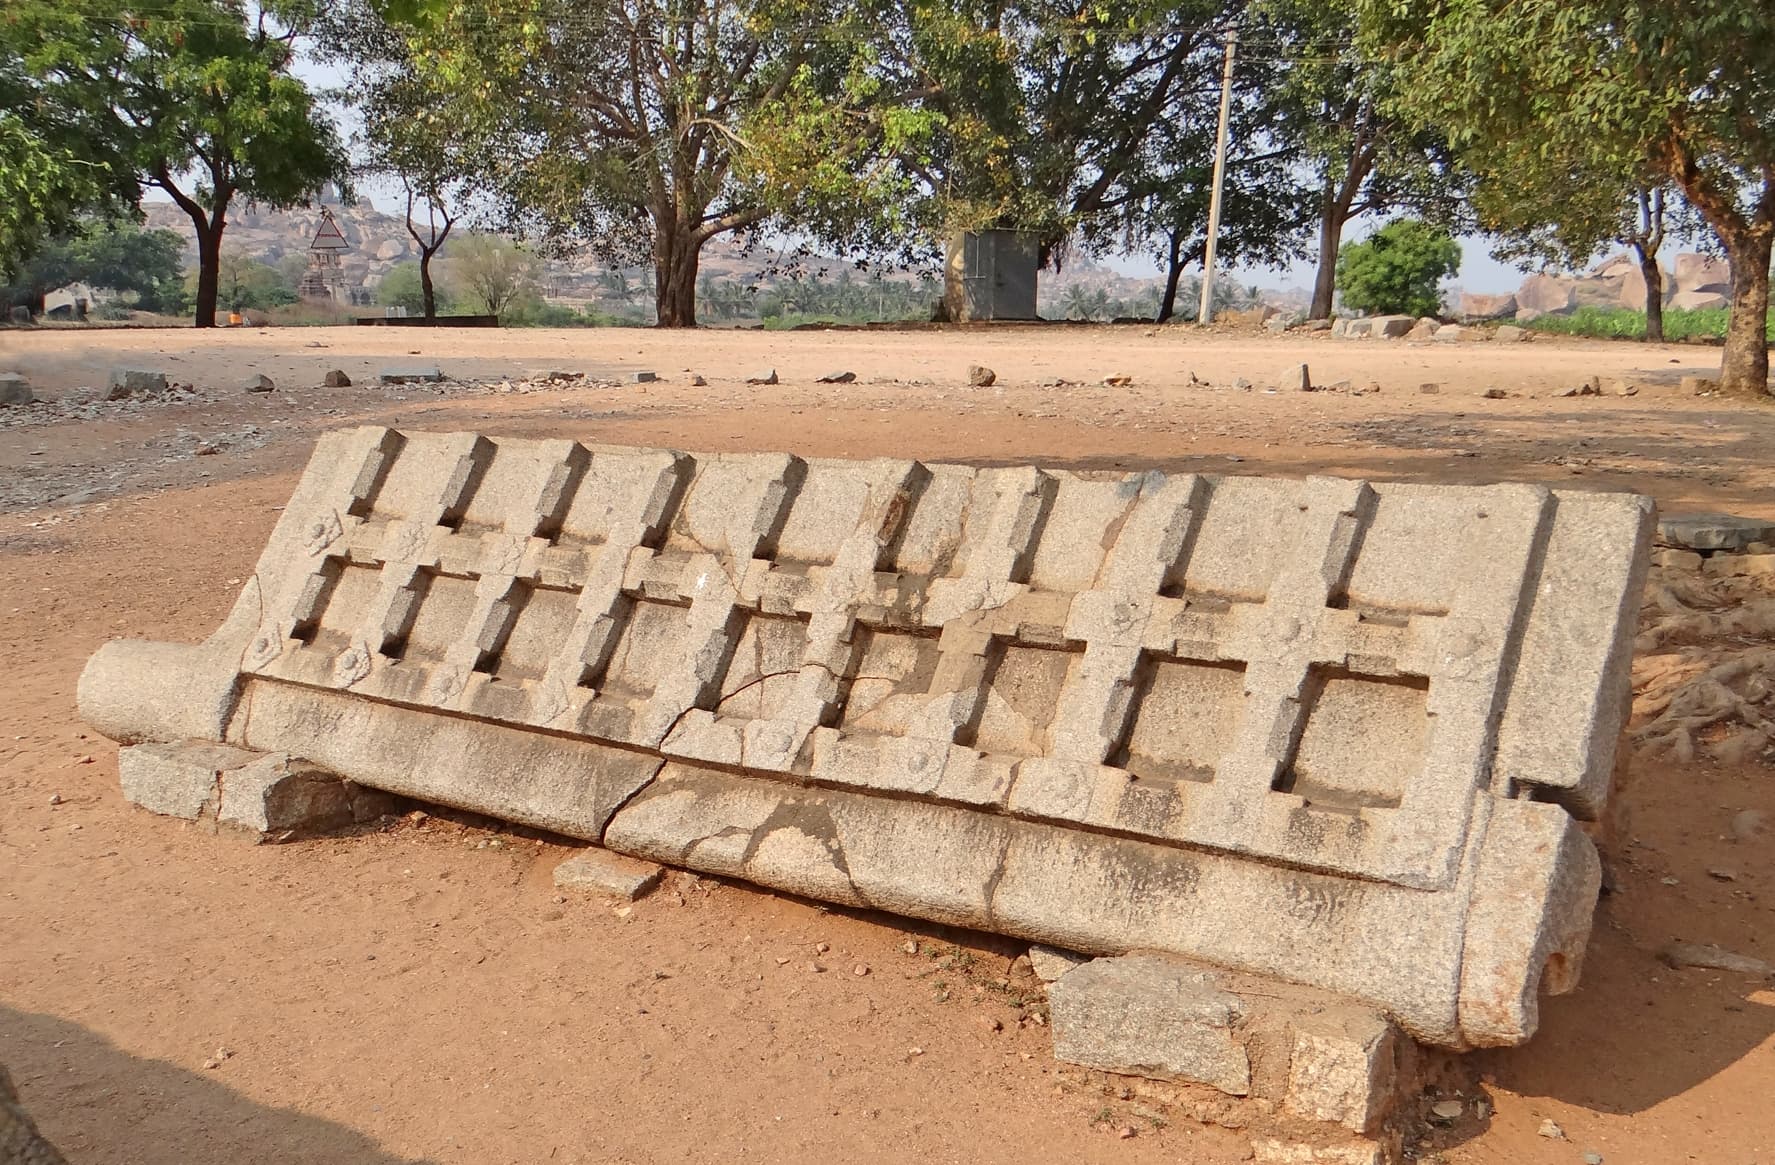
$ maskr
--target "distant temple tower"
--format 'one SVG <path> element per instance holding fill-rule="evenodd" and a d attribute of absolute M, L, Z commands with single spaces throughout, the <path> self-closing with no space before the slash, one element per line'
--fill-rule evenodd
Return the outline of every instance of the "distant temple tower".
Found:
<path fill-rule="evenodd" d="M 309 261 L 297 290 L 299 298 L 337 301 L 345 298 L 344 279 L 340 256 L 351 247 L 340 230 L 330 209 L 324 205 L 321 209 L 321 222 L 309 249 Z"/>

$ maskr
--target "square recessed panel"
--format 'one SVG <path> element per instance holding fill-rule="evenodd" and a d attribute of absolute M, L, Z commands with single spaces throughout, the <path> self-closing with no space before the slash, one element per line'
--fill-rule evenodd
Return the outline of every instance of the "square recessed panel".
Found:
<path fill-rule="evenodd" d="M 802 619 L 751 613 L 746 615 L 722 681 L 715 710 L 719 715 L 758 719 L 774 718 L 783 709 L 794 690 L 806 647 L 806 624 Z"/>
<path fill-rule="evenodd" d="M 860 626 L 856 627 L 852 669 L 836 726 L 849 731 L 894 735 L 906 733 L 917 713 L 933 699 L 930 689 L 940 656 L 937 637 Z"/>
<path fill-rule="evenodd" d="M 516 610 L 510 629 L 494 657 L 484 662 L 483 668 L 502 680 L 539 680 L 546 674 L 550 662 L 566 641 L 577 619 L 580 592 L 518 583 L 509 601 Z"/>
<path fill-rule="evenodd" d="M 468 625 L 476 610 L 478 585 L 476 580 L 421 571 L 415 573 L 413 586 L 408 593 L 398 596 L 392 608 L 382 652 L 393 659 L 434 662 L 443 660 L 448 652 L 470 629 Z"/>
<path fill-rule="evenodd" d="M 1137 781 L 1149 784 L 1212 781 L 1222 756 L 1232 747 L 1245 704 L 1244 663 L 1191 661 L 1147 656 L 1141 659 L 1133 701 L 1135 711 L 1124 742 L 1108 763 L 1127 770 Z"/>
<path fill-rule="evenodd" d="M 989 649 L 983 695 L 973 724 L 958 734 L 958 742 L 985 752 L 1022 756 L 1043 756 L 1049 749 L 1048 731 L 1058 706 L 1060 693 L 1084 653 L 995 641 Z"/>
<path fill-rule="evenodd" d="M 647 600 L 636 600 L 630 606 L 608 663 L 601 675 L 589 675 L 582 682 L 585 686 L 597 688 L 604 695 L 635 702 L 645 701 L 652 695 L 661 675 L 669 671 L 665 662 L 675 659 L 683 650 L 683 632 L 688 606 Z"/>
<path fill-rule="evenodd" d="M 1367 807 L 1395 808 L 1401 804 L 1406 786 L 1424 765 L 1429 736 L 1428 681 L 1421 677 L 1379 677 L 1355 674 L 1339 669 L 1314 667 L 1303 692 L 1304 720 L 1293 755 L 1277 779 L 1275 789 L 1302 797 L 1313 807 L 1350 812 Z"/>

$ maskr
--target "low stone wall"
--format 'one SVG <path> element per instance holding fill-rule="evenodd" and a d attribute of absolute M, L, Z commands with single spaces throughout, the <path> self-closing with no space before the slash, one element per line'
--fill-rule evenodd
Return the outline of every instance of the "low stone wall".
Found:
<path fill-rule="evenodd" d="M 1452 1049 L 1522 1042 L 1536 1029 L 1538 996 L 1576 983 L 1598 888 L 1598 857 L 1578 824 L 1602 813 L 1626 703 L 1631 631 L 1654 517 L 1648 499 L 1513 485 L 1470 487 L 1053 470 L 719 455 L 359 428 L 325 436 L 232 615 L 202 646 L 112 642 L 95 655 L 81 681 L 81 709 L 93 726 L 121 742 L 208 741 L 300 758 L 354 782 L 556 831 L 627 854 L 821 898 L 1011 935 L 1097 956 L 1149 951 L 1328 992 L 1383 1013 L 1419 1041 Z"/>

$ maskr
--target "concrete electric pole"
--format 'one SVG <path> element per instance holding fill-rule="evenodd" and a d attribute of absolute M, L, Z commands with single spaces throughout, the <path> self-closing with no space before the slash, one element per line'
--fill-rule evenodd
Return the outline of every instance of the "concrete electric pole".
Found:
<path fill-rule="evenodd" d="M 1228 139 L 1231 90 L 1238 35 L 1236 28 L 1227 33 L 1209 216 L 1204 255 L 1204 268 L 1197 324 L 1206 325 L 1212 322 L 1213 314 L 1212 304 L 1216 256 Z"/>

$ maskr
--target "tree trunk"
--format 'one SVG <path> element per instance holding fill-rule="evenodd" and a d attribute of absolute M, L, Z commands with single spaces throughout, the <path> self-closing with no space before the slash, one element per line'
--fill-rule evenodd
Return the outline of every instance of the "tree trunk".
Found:
<path fill-rule="evenodd" d="M 656 222 L 654 249 L 656 291 L 656 326 L 663 328 L 696 328 L 696 288 L 700 258 L 700 248 L 691 230 L 673 226 L 661 228 Z"/>
<path fill-rule="evenodd" d="M 1662 319 L 1663 297 L 1662 270 L 1655 252 L 1648 254 L 1642 252 L 1639 263 L 1646 290 L 1645 312 L 1646 316 L 1646 337 L 1649 342 L 1663 343 L 1665 338 Z"/>
<path fill-rule="evenodd" d="M 1775 234 L 1767 230 L 1752 230 L 1726 241 L 1732 288 L 1732 294 L 1720 380 L 1722 390 L 1729 393 L 1762 395 L 1769 392 L 1769 348 L 1767 334 L 1770 293 L 1771 252 Z"/>
<path fill-rule="evenodd" d="M 1176 298 L 1184 265 L 1180 258 L 1181 240 L 1179 233 L 1174 231 L 1171 236 L 1168 255 L 1166 285 L 1157 316 L 1157 322 L 1163 323 L 1172 319 L 1175 313 Z"/>
<path fill-rule="evenodd" d="M 1347 200 L 1333 196 L 1328 192 L 1321 213 L 1319 253 L 1312 299 L 1308 315 L 1309 320 L 1330 319 L 1334 307 L 1336 284 L 1336 268 L 1343 229 L 1349 215 L 1349 205 Z"/>
<path fill-rule="evenodd" d="M 194 326 L 201 328 L 216 327 L 219 292 L 219 267 L 222 233 L 222 222 L 205 223 L 197 230 L 198 258 L 198 277 L 196 289 Z"/>
<path fill-rule="evenodd" d="M 422 247 L 420 265 L 424 317 L 427 321 L 436 319 L 436 301 L 434 284 L 431 272 L 431 262 L 437 248 Z"/>

